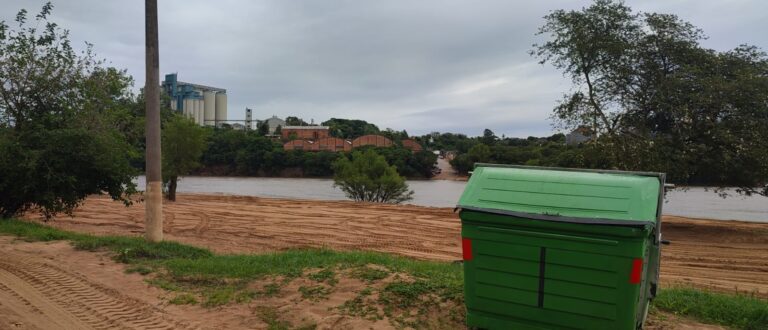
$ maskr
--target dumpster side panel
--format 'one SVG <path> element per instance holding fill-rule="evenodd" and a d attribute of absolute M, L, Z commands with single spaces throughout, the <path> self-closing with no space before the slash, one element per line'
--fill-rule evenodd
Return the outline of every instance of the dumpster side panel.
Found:
<path fill-rule="evenodd" d="M 603 234 L 598 237 L 564 231 L 553 231 L 550 227 L 544 231 L 529 227 L 507 226 L 503 228 L 464 220 L 470 212 L 462 212 L 463 225 L 462 236 L 472 241 L 472 260 L 465 262 L 465 292 L 468 325 L 491 329 L 539 329 L 634 329 L 636 308 L 639 299 L 640 285 L 629 283 L 633 260 L 644 257 L 645 244 L 642 235 L 625 234 L 614 236 Z M 635 229 L 618 227 L 610 230 L 627 232 Z M 475 214 L 475 219 L 494 215 Z"/>

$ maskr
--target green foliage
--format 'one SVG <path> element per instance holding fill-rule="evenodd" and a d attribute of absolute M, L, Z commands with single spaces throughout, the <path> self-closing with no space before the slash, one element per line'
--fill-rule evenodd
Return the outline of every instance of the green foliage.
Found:
<path fill-rule="evenodd" d="M 302 119 L 295 116 L 287 116 L 285 120 L 286 126 L 308 126 L 309 124 Z"/>
<path fill-rule="evenodd" d="M 257 127 L 256 129 L 257 135 L 261 136 L 265 136 L 269 134 L 269 126 L 267 122 L 265 121 L 260 121 L 257 123 Z"/>
<path fill-rule="evenodd" d="M 168 185 L 168 200 L 175 201 L 177 183 L 179 176 L 187 175 L 200 166 L 199 160 L 207 147 L 206 141 L 209 131 L 205 128 L 201 127 L 189 119 L 178 115 L 176 115 L 166 122 L 162 132 L 162 167 L 164 180 Z"/>
<path fill-rule="evenodd" d="M 10 219 L 5 221 L 0 221 L 0 233 L 11 234 L 35 241 L 70 240 L 76 249 L 92 251 L 105 249 L 113 251 L 119 261 L 130 263 L 140 260 L 165 260 L 175 258 L 186 258 L 191 260 L 211 256 L 211 251 L 169 241 L 150 243 L 139 237 L 111 236 L 95 236 L 58 230 L 50 227 L 30 222 Z"/>
<path fill-rule="evenodd" d="M 344 191 L 348 198 L 358 201 L 385 203 L 400 203 L 411 199 L 414 191 L 409 191 L 405 179 L 398 174 L 395 167 L 389 165 L 384 157 L 371 150 L 361 152 L 353 152 L 350 159 L 343 157 L 339 158 L 333 165 L 335 173 L 334 180 L 334 185 Z"/>
<path fill-rule="evenodd" d="M 107 192 L 113 199 L 129 203 L 128 196 L 136 191 L 132 180 L 137 171 L 130 165 L 137 153 L 124 136 L 131 132 L 135 123 L 129 111 L 133 99 L 130 91 L 131 79 L 124 72 L 111 68 L 103 68 L 88 48 L 82 55 L 78 55 L 71 47 L 67 32 L 48 20 L 53 5 L 47 3 L 31 24 L 27 25 L 27 11 L 21 10 L 16 17 L 17 27 L 11 27 L 0 21 L 0 79 L 4 82 L 0 88 L 0 173 L 0 217 L 15 216 L 33 208 L 39 209 L 48 219 L 61 212 L 70 213 L 87 195 Z"/>
<path fill-rule="evenodd" d="M 482 136 L 481 141 L 484 144 L 489 146 L 495 144 L 498 139 L 498 137 L 489 129 L 485 129 Z"/>
<path fill-rule="evenodd" d="M 364 135 L 373 134 L 379 134 L 380 132 L 379 128 L 375 125 L 362 120 L 356 120 L 332 118 L 322 123 L 323 126 L 329 126 L 330 136 L 348 139 L 353 139 Z"/>
<path fill-rule="evenodd" d="M 654 301 L 654 306 L 662 310 L 681 315 L 691 316 L 708 323 L 715 323 L 738 329 L 753 330 L 763 330 L 768 329 L 768 303 L 765 299 L 743 295 L 733 295 L 702 291 L 696 289 L 679 287 L 662 290 Z"/>
<path fill-rule="evenodd" d="M 169 301 L 170 304 L 177 305 L 194 305 L 198 303 L 197 299 L 193 295 L 185 293 L 176 296 L 170 300 Z"/>
<path fill-rule="evenodd" d="M 382 269 L 375 268 L 368 266 L 360 267 L 354 269 L 350 274 L 354 278 L 355 278 L 371 283 L 381 280 L 389 276 L 390 272 L 386 270 Z"/>
<path fill-rule="evenodd" d="M 323 269 L 323 270 L 310 274 L 306 277 L 317 282 L 326 283 L 332 286 L 338 283 L 338 281 L 335 276 L 335 272 L 330 269 Z"/>
<path fill-rule="evenodd" d="M 586 126 L 601 137 L 592 143 L 606 155 L 611 168 L 666 172 L 670 181 L 682 184 L 701 184 L 740 187 L 743 193 L 768 195 L 768 119 L 768 55 L 756 47 L 744 45 L 727 52 L 719 52 L 701 47 L 704 32 L 674 15 L 653 13 L 635 13 L 623 3 L 609 0 L 598 0 L 582 10 L 557 10 L 546 16 L 539 33 L 550 37 L 546 43 L 534 46 L 533 54 L 543 62 L 548 62 L 571 77 L 574 87 L 554 109 L 554 117 L 562 127 L 571 128 Z"/>

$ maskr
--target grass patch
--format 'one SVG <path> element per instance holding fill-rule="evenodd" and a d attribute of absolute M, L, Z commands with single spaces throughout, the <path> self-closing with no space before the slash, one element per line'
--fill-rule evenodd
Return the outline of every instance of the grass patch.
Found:
<path fill-rule="evenodd" d="M 205 307 L 214 307 L 223 305 L 227 304 L 234 299 L 237 293 L 235 288 L 228 286 L 225 287 L 215 288 L 205 293 L 204 296 L 205 300 L 202 305 Z"/>
<path fill-rule="evenodd" d="M 127 268 L 126 268 L 125 272 L 129 274 L 136 273 L 143 275 L 147 275 L 151 273 L 152 273 L 153 270 L 149 267 L 145 265 L 138 265 Z"/>
<path fill-rule="evenodd" d="M 264 286 L 261 291 L 257 293 L 263 296 L 270 297 L 271 297 L 275 296 L 279 294 L 281 290 L 281 285 L 280 285 L 276 283 L 269 283 L 271 284 L 264 285 Z"/>
<path fill-rule="evenodd" d="M 263 322 L 267 323 L 267 330 L 289 330 L 293 329 L 300 330 L 313 330 L 317 328 L 316 324 L 310 324 L 294 328 L 290 322 L 280 319 L 279 316 L 280 315 L 277 309 L 273 307 L 262 306 L 257 309 L 257 313 L 259 317 Z"/>
<path fill-rule="evenodd" d="M 661 290 L 654 302 L 654 306 L 658 309 L 680 315 L 690 316 L 706 323 L 714 323 L 735 328 L 749 330 L 768 330 L 768 300 L 746 295 L 737 295 L 709 292 L 692 288 L 678 287 Z"/>
<path fill-rule="evenodd" d="M 144 260 L 164 260 L 174 258 L 195 259 L 205 257 L 210 257 L 214 255 L 208 250 L 169 241 L 154 243 L 148 242 L 140 237 L 110 236 L 97 236 L 64 231 L 36 223 L 11 219 L 0 220 L 0 233 L 15 235 L 29 241 L 43 241 L 70 240 L 76 249 L 92 251 L 103 250 L 110 250 L 115 253 L 115 259 L 120 262 L 127 263 Z"/>
<path fill-rule="evenodd" d="M 170 304 L 179 305 L 193 305 L 198 303 L 197 299 L 192 295 L 190 294 L 185 293 L 183 294 L 179 294 L 169 301 Z"/>
<path fill-rule="evenodd" d="M 320 285 L 316 285 L 312 286 L 300 286 L 298 290 L 302 295 L 303 298 L 313 301 L 318 301 L 322 299 L 327 299 L 329 294 L 331 293 L 331 289 L 328 287 Z"/>
<path fill-rule="evenodd" d="M 463 275 L 461 265 L 436 262 L 412 260 L 408 258 L 380 253 L 363 251 L 339 252 L 326 249 L 303 249 L 255 255 L 217 255 L 193 259 L 179 258 L 168 259 L 164 263 L 171 275 L 178 278 L 189 277 L 202 277 L 244 279 L 255 279 L 270 275 L 280 275 L 289 278 L 300 277 L 305 269 L 318 268 L 327 268 L 335 266 L 342 268 L 364 267 L 369 264 L 381 265 L 395 272 L 407 273 L 416 277 L 428 279 L 440 286 L 452 287 L 460 291 L 463 284 Z"/>
<path fill-rule="evenodd" d="M 332 286 L 338 283 L 338 281 L 335 276 L 335 272 L 330 269 L 325 269 L 308 275 L 308 278 L 317 282 L 322 283 L 324 282 Z"/>
<path fill-rule="evenodd" d="M 385 270 L 373 268 L 368 266 L 362 266 L 364 267 L 355 268 L 350 274 L 351 277 L 359 279 L 364 281 L 370 284 L 383 279 L 387 277 L 391 273 Z"/>
<path fill-rule="evenodd" d="M 379 310 L 369 296 L 374 292 L 370 287 L 367 287 L 360 291 L 356 297 L 346 301 L 337 309 L 346 315 L 365 318 L 366 319 L 374 321 L 382 319 L 383 317 L 379 312 Z"/>

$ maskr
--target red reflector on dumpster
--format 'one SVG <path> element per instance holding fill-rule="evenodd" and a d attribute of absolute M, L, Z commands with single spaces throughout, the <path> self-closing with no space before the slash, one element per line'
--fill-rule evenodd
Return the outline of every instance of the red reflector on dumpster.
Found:
<path fill-rule="evenodd" d="M 643 260 L 642 258 L 635 258 L 633 261 L 632 272 L 631 270 L 630 278 L 629 280 L 630 284 L 640 284 L 642 276 Z"/>
<path fill-rule="evenodd" d="M 472 254 L 472 243 L 471 239 L 467 238 L 462 238 L 462 242 L 463 260 L 466 261 L 471 261 L 473 257 Z"/>

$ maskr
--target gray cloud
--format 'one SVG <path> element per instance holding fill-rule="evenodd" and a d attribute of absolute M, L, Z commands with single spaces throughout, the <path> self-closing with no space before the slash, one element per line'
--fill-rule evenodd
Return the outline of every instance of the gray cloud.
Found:
<path fill-rule="evenodd" d="M 381 126 L 421 134 L 433 131 L 449 131 L 478 136 L 485 127 L 509 136 L 545 135 L 553 132 L 548 117 L 555 102 L 569 87 L 569 82 L 551 67 L 539 65 L 526 53 L 537 40 L 535 33 L 544 16 L 552 9 L 582 7 L 590 2 L 557 0 L 538 3 L 502 0 L 462 1 L 457 0 L 381 1 L 340 0 L 328 1 L 160 1 L 161 73 L 178 72 L 180 80 L 221 87 L 228 89 L 230 119 L 243 119 L 245 106 L 255 109 L 255 117 L 298 115 L 308 120 L 322 121 L 332 117 L 365 119 Z M 144 38 L 142 1 L 55 1 L 53 20 L 71 30 L 73 42 L 92 42 L 99 56 L 108 59 L 115 67 L 126 68 L 140 87 L 144 79 Z M 627 2 L 636 10 L 675 13 L 703 29 L 710 37 L 703 45 L 720 50 L 730 49 L 742 43 L 767 46 L 768 38 L 765 34 L 768 3 L 762 0 L 720 1 L 682 1 L 643 0 Z M 20 7 L 34 13 L 43 3 L 36 1 L 7 0 L 2 2 L 2 19 L 11 20 Z"/>

